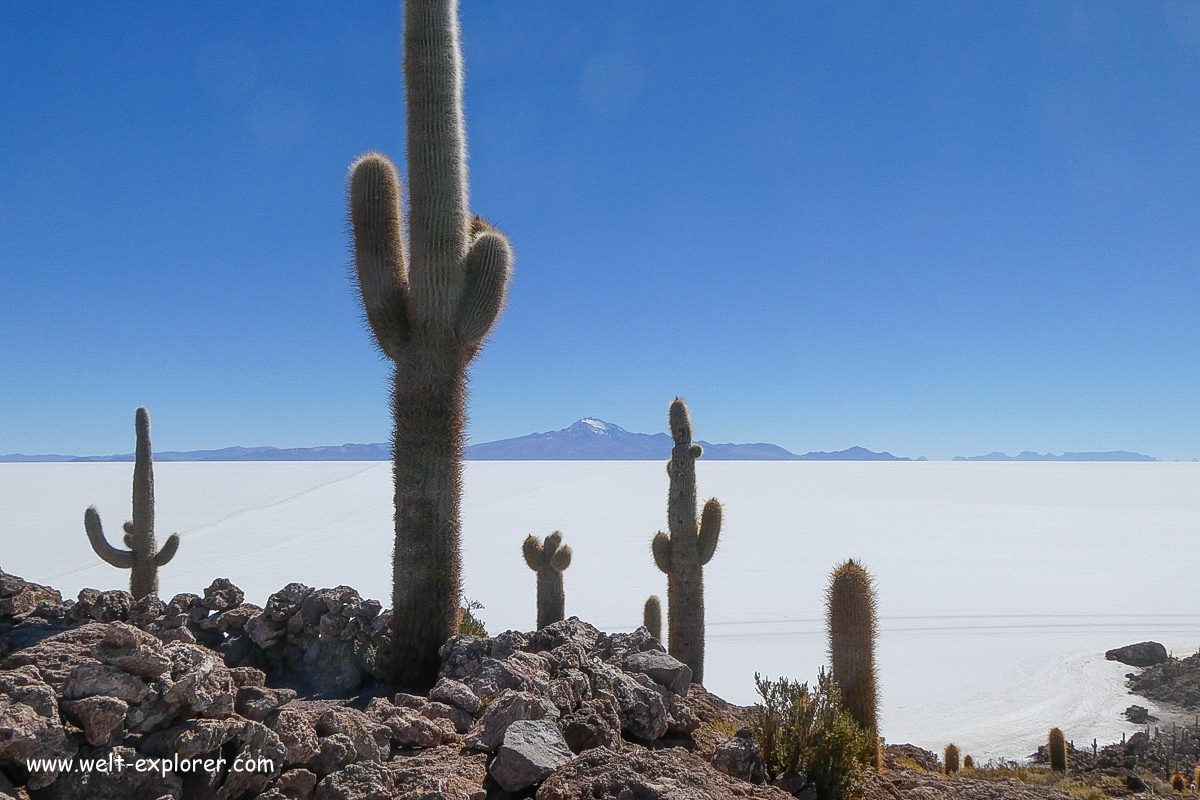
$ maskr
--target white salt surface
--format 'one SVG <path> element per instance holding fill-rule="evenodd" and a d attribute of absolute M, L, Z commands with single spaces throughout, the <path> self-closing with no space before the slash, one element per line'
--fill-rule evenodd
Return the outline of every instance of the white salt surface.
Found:
<path fill-rule="evenodd" d="M 1025 758 L 1055 725 L 1079 746 L 1137 730 L 1119 717 L 1132 698 L 1122 684 L 1128 667 L 1102 659 L 1105 649 L 1151 638 L 1180 655 L 1191 654 L 1200 644 L 1191 553 L 1200 524 L 1200 463 L 700 462 L 698 470 L 701 499 L 716 495 L 726 507 L 720 547 L 706 571 L 707 687 L 732 702 L 754 702 L 754 672 L 811 681 L 825 662 L 824 593 L 829 571 L 848 556 L 860 559 L 877 578 L 881 731 L 889 742 L 910 742 L 938 751 L 950 740 L 977 758 Z M 390 606 L 392 515 L 390 464 L 365 462 L 156 463 L 158 539 L 177 531 L 183 540 L 175 560 L 160 571 L 160 595 L 200 591 L 215 577 L 229 577 L 257 604 L 291 580 L 318 586 L 348 584 Z M 561 530 L 575 557 L 566 575 L 567 610 L 608 631 L 634 629 L 648 594 L 666 595 L 666 578 L 652 565 L 649 538 L 666 524 L 667 475 L 658 462 L 468 462 L 463 506 L 465 595 L 485 604 L 481 615 L 492 632 L 533 627 L 536 577 L 524 564 L 519 547 L 525 535 Z M 83 532 L 83 509 L 94 503 L 114 544 L 130 511 L 132 464 L 0 464 L 0 567 L 74 596 L 81 587 L 126 588 L 128 576 L 94 557 Z"/>

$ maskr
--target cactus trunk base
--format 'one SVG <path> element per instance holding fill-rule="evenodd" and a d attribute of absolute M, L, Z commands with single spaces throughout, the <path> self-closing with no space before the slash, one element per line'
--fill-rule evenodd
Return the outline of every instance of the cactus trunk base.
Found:
<path fill-rule="evenodd" d="M 396 425 L 394 440 L 395 523 L 396 537 L 393 564 L 393 656 L 391 674 L 393 682 L 412 689 L 425 690 L 435 684 L 440 664 L 437 651 L 447 639 L 458 633 L 460 620 L 460 519 L 462 427 L 465 398 L 465 360 L 445 350 L 461 346 L 447 341 L 442 348 L 431 342 L 419 347 L 415 341 L 405 348 L 397 362 L 393 395 Z"/>

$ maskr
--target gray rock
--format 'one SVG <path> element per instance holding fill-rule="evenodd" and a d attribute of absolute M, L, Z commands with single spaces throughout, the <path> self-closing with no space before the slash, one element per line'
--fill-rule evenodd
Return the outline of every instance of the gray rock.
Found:
<path fill-rule="evenodd" d="M 305 766 L 319 776 L 326 776 L 338 771 L 352 763 L 358 760 L 358 753 L 351 738 L 345 734 L 334 734 L 330 736 L 320 737 L 318 741 L 319 745 L 317 754 L 314 758 L 307 762 Z"/>
<path fill-rule="evenodd" d="M 215 718 L 229 717 L 234 713 L 235 685 L 228 669 L 211 650 L 196 645 L 174 642 L 165 646 L 165 651 L 172 661 L 172 676 L 174 683 L 164 696 L 164 700 L 171 706 L 193 715 Z"/>
<path fill-rule="evenodd" d="M 259 795 L 281 775 L 286 749 L 276 734 L 265 726 L 257 722 L 247 722 L 235 741 L 236 753 L 230 761 L 229 771 L 216 796 L 216 800 L 234 800 L 243 796 L 248 797 Z"/>
<path fill-rule="evenodd" d="M 0 572 L 0 619 L 17 616 L 33 612 L 44 602 L 49 607 L 61 607 L 62 599 L 61 594 L 52 588 L 25 581 L 19 577 Z"/>
<path fill-rule="evenodd" d="M 43 680 L 59 692 L 74 669 L 82 662 L 94 662 L 91 656 L 91 649 L 107 635 L 107 626 L 97 623 L 90 623 L 51 636 L 35 644 L 9 654 L 0 664 L 0 669 L 13 669 L 27 665 L 36 667 Z"/>
<path fill-rule="evenodd" d="M 114 697 L 95 696 L 76 700 L 66 700 L 61 704 L 66 717 L 82 729 L 89 744 L 93 746 L 110 746 L 117 743 L 124 728 L 129 704 L 123 700 Z"/>
<path fill-rule="evenodd" d="M 442 677 L 429 692 L 429 699 L 458 707 L 469 714 L 473 715 L 479 712 L 482 704 L 479 698 L 466 684 L 448 677 Z"/>
<path fill-rule="evenodd" d="M 217 578 L 204 591 L 204 596 L 200 603 L 205 608 L 214 611 L 225 611 L 241 605 L 244 599 L 244 593 L 226 578 Z"/>
<path fill-rule="evenodd" d="M 0 694 L 0 762 L 23 767 L 33 758 L 69 758 L 75 754 L 75 749 L 61 724 L 56 705 L 48 705 L 45 696 L 50 687 L 39 679 L 35 669 L 27 666 L 23 670 L 0 673 L 0 682 L 11 690 Z M 35 789 L 48 785 L 58 776 L 57 771 L 31 773 L 28 783 L 30 788 Z"/>
<path fill-rule="evenodd" d="M 264 721 L 270 713 L 296 696 L 295 690 L 285 689 L 269 689 L 262 686 L 242 686 L 237 689 L 235 700 L 235 712 L 248 719 L 260 722 Z"/>
<path fill-rule="evenodd" d="M 1169 657 L 1165 646 L 1157 642 L 1147 641 L 1110 650 L 1105 653 L 1105 658 L 1136 667 L 1146 667 L 1166 662 Z"/>
<path fill-rule="evenodd" d="M 445 719 L 432 719 L 423 715 L 419 709 L 392 706 L 390 709 L 377 707 L 375 712 L 376 718 L 390 730 L 392 744 L 402 748 L 431 748 L 447 742 L 454 741 L 456 732 L 452 723 Z"/>
<path fill-rule="evenodd" d="M 128 592 L 120 590 L 112 590 L 103 592 L 87 589 L 80 591 L 76 605 L 72 608 L 72 616 L 81 621 L 89 619 L 99 622 L 123 621 L 127 619 L 134 604 L 132 595 Z"/>
<path fill-rule="evenodd" d="M 476 723 L 466 741 L 466 746 L 473 749 L 489 752 L 496 750 L 502 742 L 506 731 L 513 722 L 527 720 L 540 720 L 549 715 L 550 703 L 528 692 L 520 692 L 507 690 L 490 704 Z"/>
<path fill-rule="evenodd" d="M 598 747 L 606 747 L 612 750 L 619 749 L 622 741 L 620 715 L 615 702 L 607 697 L 587 701 L 575 711 L 562 717 L 558 724 L 571 751 L 577 754 Z"/>
<path fill-rule="evenodd" d="M 645 674 L 657 683 L 666 687 L 676 694 L 686 696 L 692 680 L 692 672 L 691 668 L 664 652 L 653 650 L 632 652 L 621 660 L 622 666 L 626 671 Z"/>
<path fill-rule="evenodd" d="M 353 742 L 358 760 L 385 761 L 390 753 L 391 729 L 363 712 L 350 708 L 338 706 L 330 706 L 318 717 L 315 727 L 318 736 L 331 736 L 335 734 L 345 734 Z"/>
<path fill-rule="evenodd" d="M 139 703 L 151 696 L 153 692 L 145 680 L 125 672 L 117 667 L 93 661 L 89 661 L 80 664 L 71 672 L 63 688 L 63 698 L 68 699 L 77 699 L 93 696 L 103 696 L 117 698 L 128 703 Z"/>
<path fill-rule="evenodd" d="M 767 777 L 766 766 L 757 745 L 750 738 L 734 737 L 717 746 L 710 761 L 714 768 L 732 777 L 752 783 L 764 783 Z"/>
<path fill-rule="evenodd" d="M 472 726 L 474 720 L 470 714 L 458 707 L 439 702 L 429 702 L 420 708 L 419 712 L 424 716 L 430 719 L 444 719 L 449 721 L 457 733 L 464 734 L 468 732 Z"/>
<path fill-rule="evenodd" d="M 276 621 L 265 610 L 250 617 L 244 625 L 244 630 L 254 643 L 264 648 L 272 647 L 285 636 L 285 628 Z"/>
<path fill-rule="evenodd" d="M 0 672 L 0 694 L 6 695 L 10 701 L 28 706 L 38 714 L 54 721 L 59 722 L 57 698 L 52 687 L 44 681 L 38 669 L 32 665 L 25 665 L 12 670 Z"/>
<path fill-rule="evenodd" d="M 350 765 L 324 778 L 318 783 L 315 794 L 315 800 L 393 800 L 393 791 L 394 785 L 391 774 L 385 766 L 375 762 L 365 762 Z"/>
<path fill-rule="evenodd" d="M 92 656 L 102 663 L 117 667 L 126 672 L 145 678 L 156 678 L 170 672 L 172 665 L 171 659 L 165 655 L 162 642 L 154 636 L 126 623 L 116 622 L 109 624 L 104 639 L 92 649 Z"/>
<path fill-rule="evenodd" d="M 166 604 L 155 595 L 151 594 L 135 601 L 131 607 L 128 616 L 128 620 L 130 624 L 143 629 L 156 622 L 166 614 Z"/>
<path fill-rule="evenodd" d="M 235 685 L 239 688 L 246 686 L 262 687 L 266 687 L 266 676 L 263 671 L 253 667 L 247 667 L 246 666 L 229 668 L 230 675 L 233 680 Z"/>
<path fill-rule="evenodd" d="M 294 769 L 284 772 L 268 791 L 259 796 L 260 800 L 311 800 L 318 780 L 316 775 L 306 769 Z"/>
<path fill-rule="evenodd" d="M 40 800 L 161 800 L 166 797 L 172 800 L 183 797 L 183 782 L 180 774 L 150 770 L 141 771 L 128 767 L 144 756 L 130 747 L 115 747 L 108 751 L 103 750 L 92 753 L 92 758 L 120 758 L 127 767 L 104 773 L 98 770 L 66 772 L 35 795 Z"/>
<path fill-rule="evenodd" d="M 815 797 L 816 793 L 815 785 L 808 781 L 804 773 L 797 771 L 786 771 L 776 776 L 771 784 L 790 794 L 795 797 L 799 797 L 802 793 L 809 792 Z"/>
<path fill-rule="evenodd" d="M 285 748 L 284 767 L 299 766 L 308 763 L 318 755 L 320 748 L 314 722 L 309 715 L 288 706 L 284 706 L 265 722 L 277 735 Z"/>
<path fill-rule="evenodd" d="M 245 727 L 245 721 L 234 719 L 223 720 L 195 719 L 146 735 L 142 741 L 139 749 L 148 755 L 159 758 L 177 756 L 182 759 L 196 758 L 219 749 L 242 733 Z"/>
<path fill-rule="evenodd" d="M 643 685 L 633 676 L 607 665 L 593 663 L 584 667 L 592 679 L 594 692 L 601 696 L 609 696 L 617 703 L 624 732 L 636 739 L 650 741 L 663 737 L 670 725 L 667 707 L 663 699 L 665 692 L 647 677 L 648 686 Z"/>
<path fill-rule="evenodd" d="M 572 754 L 562 734 L 554 723 L 548 720 L 518 720 L 509 725 L 496 756 L 489 769 L 489 773 L 504 790 L 514 792 L 539 784 L 572 758 Z"/>

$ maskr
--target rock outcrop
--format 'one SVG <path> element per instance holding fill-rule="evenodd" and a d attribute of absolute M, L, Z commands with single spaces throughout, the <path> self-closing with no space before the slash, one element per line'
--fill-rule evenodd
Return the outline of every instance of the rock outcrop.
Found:
<path fill-rule="evenodd" d="M 1105 654 L 1106 659 L 1137 667 L 1147 667 L 1166 662 L 1169 658 L 1167 650 L 1163 644 L 1151 641 L 1147 641 L 1108 650 Z"/>
<path fill-rule="evenodd" d="M 778 790 L 723 773 L 710 764 L 714 748 L 728 738 L 700 719 L 741 727 L 737 710 L 691 684 L 691 671 L 644 630 L 608 635 L 573 617 L 532 633 L 506 632 L 492 638 L 455 636 L 442 647 L 440 679 L 427 696 L 409 695 L 379 682 L 379 666 L 390 647 L 387 611 L 348 587 L 321 590 L 291 583 L 258 608 L 227 580 L 217 579 L 203 593 L 134 600 L 127 592 L 86 590 L 66 602 L 57 591 L 0 572 L 0 797 L 80 799 L 108 797 L 325 800 L 375 797 L 484 798 L 506 792 L 551 797 L 580 797 L 580 781 L 601 780 L 619 796 L 671 798 L 787 797 Z M 728 767 L 737 761 L 733 753 L 717 762 Z"/>

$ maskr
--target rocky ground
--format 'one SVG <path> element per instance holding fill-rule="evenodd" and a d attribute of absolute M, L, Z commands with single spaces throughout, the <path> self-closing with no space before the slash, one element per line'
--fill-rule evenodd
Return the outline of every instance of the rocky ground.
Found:
<path fill-rule="evenodd" d="M 264 609 L 244 602 L 241 590 L 217 579 L 203 594 L 134 601 L 126 592 L 85 590 L 65 602 L 57 591 L 0 572 L 0 798 L 35 800 L 266 798 L 273 800 L 504 800 L 508 798 L 654 800 L 816 797 L 811 785 L 795 774 L 769 785 L 755 746 L 744 734 L 748 713 L 691 684 L 691 672 L 645 631 L 606 635 L 574 617 L 533 633 L 507 632 L 491 638 L 456 636 L 442 647 L 441 679 L 428 695 L 405 694 L 379 679 L 390 647 L 387 612 L 347 587 L 317 590 L 293 583 L 270 597 Z M 934 755 L 910 746 L 888 747 L 888 770 L 869 776 L 866 798 L 1067 798 L 1060 790 L 1007 778 L 943 777 Z M 1118 774 L 1153 758 L 1153 746 L 1132 741 L 1105 766 Z"/>
<path fill-rule="evenodd" d="M 1131 691 L 1141 696 L 1187 712 L 1186 716 L 1200 715 L 1200 653 L 1183 658 L 1169 657 L 1159 663 L 1147 666 L 1138 673 L 1131 673 L 1128 677 Z"/>

